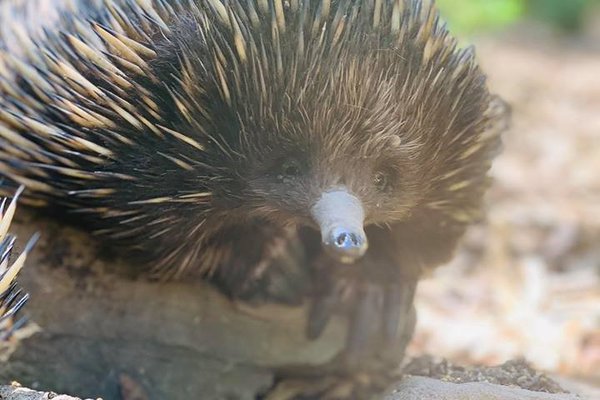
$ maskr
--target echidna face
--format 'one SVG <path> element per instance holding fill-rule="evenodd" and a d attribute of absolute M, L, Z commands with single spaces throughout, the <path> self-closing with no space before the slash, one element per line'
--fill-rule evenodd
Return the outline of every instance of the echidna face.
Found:
<path fill-rule="evenodd" d="M 363 255 L 367 249 L 368 243 L 364 228 L 370 224 L 383 224 L 402 220 L 408 217 L 421 196 L 419 182 L 419 165 L 412 162 L 414 145 L 409 146 L 404 142 L 400 132 L 371 132 L 364 121 L 354 121 L 353 107 L 349 106 L 333 114 L 331 120 L 324 120 L 317 110 L 304 109 L 305 118 L 300 118 L 294 110 L 284 111 L 278 118 L 290 121 L 288 126 L 260 144 L 269 151 L 260 151 L 261 157 L 254 160 L 252 166 L 243 168 L 252 171 L 248 176 L 248 192 L 244 197 L 253 200 L 262 211 L 277 219 L 315 226 L 320 230 L 324 247 L 329 253 L 342 262 L 351 262 Z M 306 122 L 318 118 L 321 124 L 315 125 Z M 362 127 L 349 128 L 349 123 L 357 123 Z M 262 120 L 264 126 L 274 126 Z"/>

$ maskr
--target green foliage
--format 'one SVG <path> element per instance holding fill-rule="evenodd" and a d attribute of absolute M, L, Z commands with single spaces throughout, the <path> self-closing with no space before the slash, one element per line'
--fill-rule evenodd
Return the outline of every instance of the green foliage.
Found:
<path fill-rule="evenodd" d="M 444 18 L 455 32 L 463 35 L 467 35 L 483 31 L 498 30 L 524 18 L 533 19 L 544 22 L 556 28 L 566 31 L 577 31 L 581 26 L 585 15 L 592 6 L 600 7 L 600 0 L 436 0 Z"/>
<path fill-rule="evenodd" d="M 581 25 L 582 19 L 588 7 L 593 3 L 600 3 L 596 0 L 528 0 L 528 13 L 531 17 L 548 22 L 562 29 L 569 31 L 577 31 Z"/>
<path fill-rule="evenodd" d="M 454 31 L 463 34 L 469 34 L 484 30 L 492 30 L 501 28 L 519 19 L 523 14 L 525 9 L 523 0 L 436 0 L 442 14 Z"/>

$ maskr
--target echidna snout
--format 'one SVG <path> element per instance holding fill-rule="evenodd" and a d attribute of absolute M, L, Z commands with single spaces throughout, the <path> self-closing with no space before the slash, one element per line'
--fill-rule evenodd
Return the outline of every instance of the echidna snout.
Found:
<path fill-rule="evenodd" d="M 368 247 L 368 241 L 363 227 L 364 223 L 364 210 L 360 200 L 345 188 L 340 188 L 324 193 L 311 209 L 311 215 L 320 228 L 322 244 L 326 252 L 339 261 L 345 263 L 351 263 L 364 255 Z"/>

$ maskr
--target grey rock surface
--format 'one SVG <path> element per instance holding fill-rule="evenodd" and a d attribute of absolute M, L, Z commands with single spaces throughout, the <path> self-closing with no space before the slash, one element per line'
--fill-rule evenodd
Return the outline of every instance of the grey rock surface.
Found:
<path fill-rule="evenodd" d="M 519 388 L 481 382 L 458 383 L 446 382 L 436 379 L 425 377 L 410 376 L 397 383 L 393 388 L 389 389 L 388 393 L 384 396 L 384 400 L 582 400 L 577 395 L 559 393 L 555 394 L 540 392 L 536 392 Z"/>
<path fill-rule="evenodd" d="M 131 376 L 147 390 L 150 400 L 186 400 L 202 393 L 202 400 L 254 399 L 255 394 L 268 388 L 273 382 L 273 369 L 294 364 L 319 365 L 332 359 L 344 344 L 345 321 L 334 320 L 320 339 L 312 341 L 305 338 L 306 308 L 267 304 L 254 306 L 234 303 L 203 282 L 154 282 L 135 278 L 128 266 L 98 258 L 97 244 L 82 232 L 42 219 L 27 220 L 31 217 L 22 211 L 13 227 L 15 232 L 22 238 L 40 229 L 42 237 L 18 281 L 32 295 L 23 312 L 40 327 L 40 332 L 22 341 L 8 363 L 0 365 L 0 382 L 16 381 L 24 386 L 84 397 L 101 397 L 105 400 L 120 399 L 118 379 L 121 373 Z"/>
<path fill-rule="evenodd" d="M 0 399 L 5 400 L 76 400 L 82 400 L 77 398 L 65 395 L 58 395 L 54 393 L 50 392 L 41 392 L 17 386 L 10 386 L 0 386 Z M 91 399 L 84 399 L 87 400 L 93 400 Z"/>

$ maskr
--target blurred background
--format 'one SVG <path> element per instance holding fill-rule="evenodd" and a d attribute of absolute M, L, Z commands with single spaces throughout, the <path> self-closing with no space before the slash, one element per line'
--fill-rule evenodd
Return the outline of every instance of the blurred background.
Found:
<path fill-rule="evenodd" d="M 453 262 L 437 270 L 421 284 L 418 295 L 419 321 L 416 338 L 411 348 L 413 354 L 437 354 L 457 363 L 494 365 L 523 356 L 539 369 L 600 387 L 600 0 L 438 0 L 438 4 L 451 29 L 465 45 L 475 44 L 480 62 L 489 76 L 490 87 L 512 105 L 514 125 L 506 135 L 504 152 L 493 167 L 494 187 L 487 196 L 487 219 L 472 228 Z M 600 391 L 591 397 L 600 398 Z"/>

